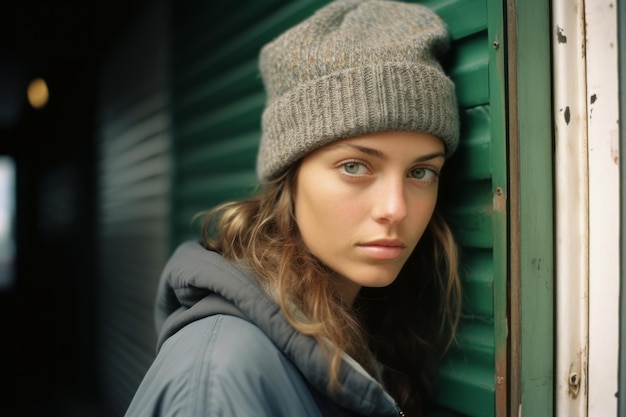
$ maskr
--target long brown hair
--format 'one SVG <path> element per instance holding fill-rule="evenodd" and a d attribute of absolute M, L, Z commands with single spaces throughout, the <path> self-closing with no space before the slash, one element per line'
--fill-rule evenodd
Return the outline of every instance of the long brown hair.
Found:
<path fill-rule="evenodd" d="M 393 284 L 386 288 L 363 288 L 353 306 L 348 306 L 336 296 L 328 269 L 308 251 L 300 237 L 294 214 L 294 195 L 298 164 L 294 165 L 280 176 L 265 183 L 257 195 L 248 199 L 224 204 L 206 213 L 201 224 L 205 247 L 247 268 L 277 301 L 288 320 L 298 331 L 314 337 L 328 353 L 331 389 L 338 388 L 338 375 L 344 352 L 351 356 L 373 375 L 378 375 L 374 358 L 383 365 L 383 383 L 409 415 L 418 413 L 432 390 L 432 366 L 453 340 L 460 313 L 460 286 L 456 245 L 448 226 L 439 214 L 434 215 L 423 237 Z"/>

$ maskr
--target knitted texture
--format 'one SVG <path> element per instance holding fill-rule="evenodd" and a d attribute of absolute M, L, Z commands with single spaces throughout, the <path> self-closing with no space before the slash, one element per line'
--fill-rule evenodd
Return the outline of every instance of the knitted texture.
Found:
<path fill-rule="evenodd" d="M 454 85 L 444 73 L 437 59 L 449 48 L 446 24 L 426 6 L 383 0 L 336 0 L 319 10 L 311 17 L 287 31 L 262 49 L 259 64 L 267 95 L 267 101 L 262 120 L 262 136 L 257 159 L 257 173 L 260 179 L 272 179 L 311 151 L 335 141 L 374 132 L 400 130 L 430 133 L 443 140 L 448 157 L 458 147 L 459 121 Z"/>

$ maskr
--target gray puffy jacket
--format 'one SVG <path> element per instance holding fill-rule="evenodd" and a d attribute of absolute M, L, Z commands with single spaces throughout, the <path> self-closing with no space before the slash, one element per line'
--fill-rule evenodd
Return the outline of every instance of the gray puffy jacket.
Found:
<path fill-rule="evenodd" d="M 320 347 L 315 340 L 296 331 L 288 322 L 275 302 L 243 271 L 217 254 L 206 250 L 198 242 L 188 242 L 179 247 L 167 264 L 161 278 L 156 308 L 157 327 L 159 331 L 158 355 L 145 376 L 126 413 L 126 417 L 167 416 L 201 417 L 205 416 L 238 417 L 270 416 L 275 417 L 326 416 L 397 416 L 401 413 L 395 402 L 379 383 L 348 357 L 340 372 L 341 391 L 332 393 L 327 392 L 327 362 Z"/>

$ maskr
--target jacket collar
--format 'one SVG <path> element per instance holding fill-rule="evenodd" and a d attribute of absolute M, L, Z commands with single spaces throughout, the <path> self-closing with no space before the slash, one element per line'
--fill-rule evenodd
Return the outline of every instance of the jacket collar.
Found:
<path fill-rule="evenodd" d="M 159 335 L 158 348 L 170 336 L 190 322 L 215 314 L 230 314 L 250 321 L 266 334 L 288 359 L 292 361 L 311 385 L 341 406 L 365 415 L 378 416 L 399 415 L 395 402 L 380 384 L 351 359 L 345 358 L 338 377 L 342 388 L 337 392 L 329 393 L 327 388 L 329 380 L 328 365 L 324 352 L 315 339 L 299 332 L 291 326 L 277 305 L 249 274 L 216 253 L 206 250 L 197 242 L 186 242 L 178 248 L 165 266 L 159 285 L 156 308 L 156 322 Z"/>

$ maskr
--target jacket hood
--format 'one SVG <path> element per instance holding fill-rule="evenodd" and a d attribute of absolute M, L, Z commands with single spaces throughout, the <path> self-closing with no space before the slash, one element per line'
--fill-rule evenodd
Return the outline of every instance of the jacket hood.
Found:
<path fill-rule="evenodd" d="M 218 254 L 207 250 L 197 242 L 188 242 L 181 245 L 174 253 L 166 265 L 160 281 L 155 308 L 159 350 L 165 340 L 187 324 L 199 319 L 216 314 L 226 314 L 240 317 L 254 324 L 270 338 L 274 344 L 297 367 L 304 377 L 314 388 L 328 396 L 337 404 L 364 415 L 379 416 L 399 415 L 395 402 L 377 381 L 356 367 L 345 361 L 340 370 L 339 379 L 342 388 L 336 392 L 329 393 L 327 388 L 329 380 L 328 363 L 322 349 L 314 338 L 302 334 L 291 326 L 274 300 L 270 298 L 250 275 Z"/>

